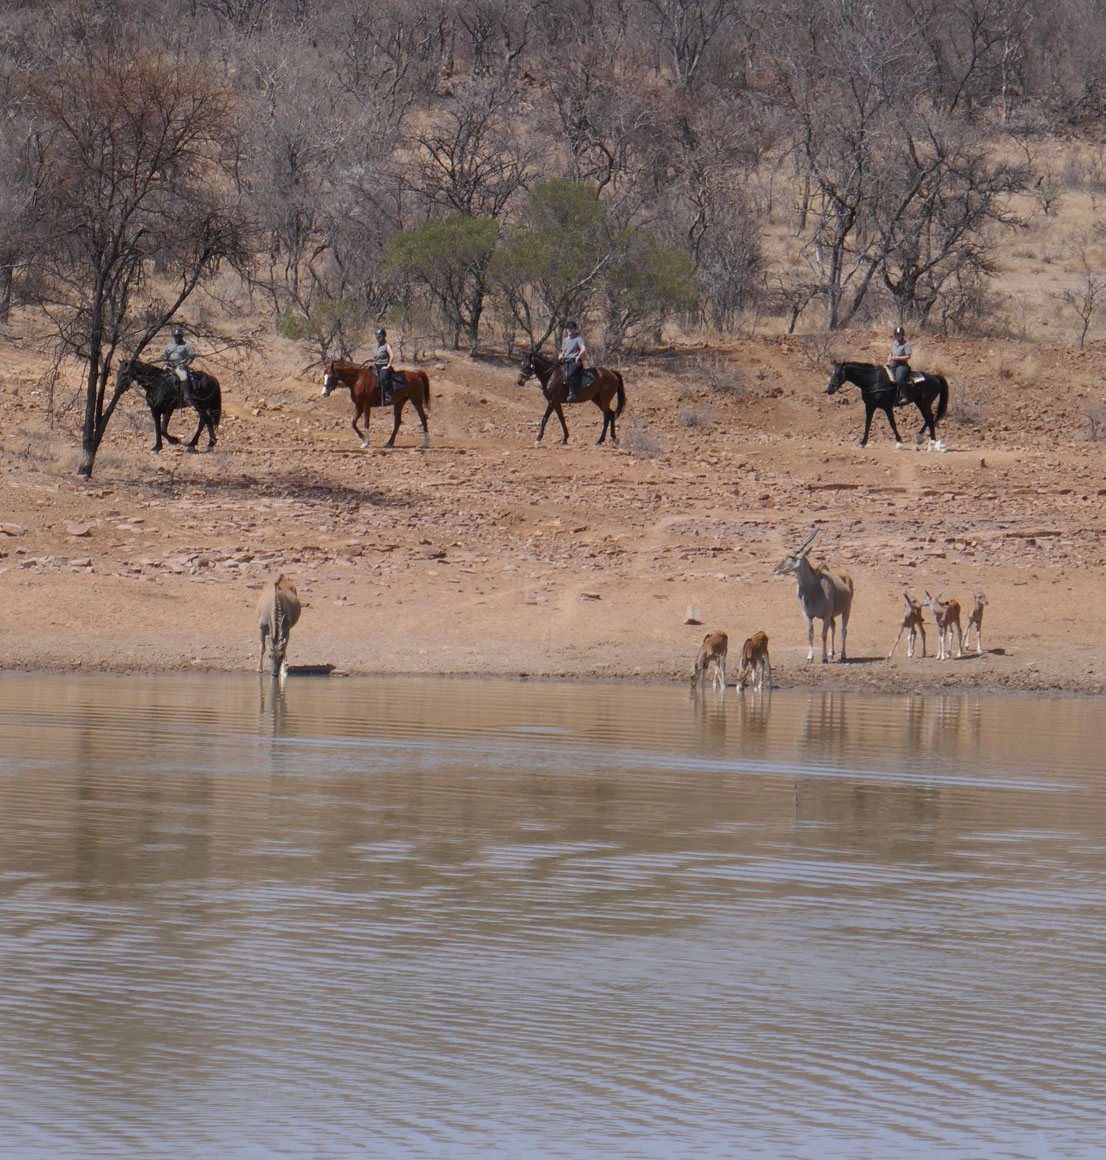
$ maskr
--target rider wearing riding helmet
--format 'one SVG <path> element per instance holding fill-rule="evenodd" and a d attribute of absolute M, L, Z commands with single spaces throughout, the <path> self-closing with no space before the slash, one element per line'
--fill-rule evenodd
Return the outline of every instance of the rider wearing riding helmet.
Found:
<path fill-rule="evenodd" d="M 906 339 L 904 328 L 899 324 L 894 331 L 892 346 L 886 366 L 889 377 L 898 386 L 899 401 L 903 403 L 904 388 L 910 378 L 910 369 L 909 362 L 912 352 L 911 344 Z"/>
<path fill-rule="evenodd" d="M 169 370 L 175 374 L 182 384 L 182 391 L 185 402 L 191 402 L 191 374 L 189 368 L 196 354 L 195 349 L 192 344 L 185 341 L 183 328 L 177 325 L 173 333 L 173 341 L 166 346 L 163 352 L 163 360 Z"/>
<path fill-rule="evenodd" d="M 373 362 L 376 379 L 381 392 L 381 403 L 386 404 L 392 401 L 392 384 L 394 360 L 394 353 L 391 346 L 387 341 L 387 336 L 384 328 L 378 328 L 375 333 L 376 343 L 373 353 Z"/>

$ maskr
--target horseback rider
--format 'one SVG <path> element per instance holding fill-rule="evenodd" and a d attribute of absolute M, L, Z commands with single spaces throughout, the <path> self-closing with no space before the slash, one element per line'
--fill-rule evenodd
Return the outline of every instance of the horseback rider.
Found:
<path fill-rule="evenodd" d="M 563 340 L 561 355 L 561 360 L 565 367 L 566 380 L 569 388 L 567 402 L 572 403 L 578 402 L 578 393 L 582 383 L 584 368 L 584 357 L 587 353 L 586 344 L 578 332 L 576 320 L 569 320 L 566 324 L 566 333 Z"/>
<path fill-rule="evenodd" d="M 387 341 L 387 336 L 384 328 L 378 328 L 375 333 L 376 343 L 373 353 L 373 361 L 375 377 L 381 393 L 381 404 L 386 405 L 393 402 L 392 392 L 394 357 L 394 353 L 391 346 Z"/>
<path fill-rule="evenodd" d="M 900 405 L 906 402 L 904 387 L 910 382 L 911 370 L 909 362 L 912 352 L 911 344 L 906 339 L 904 328 L 900 325 L 895 328 L 890 354 L 886 364 L 888 376 L 898 389 L 898 401 Z"/>
<path fill-rule="evenodd" d="M 173 332 L 173 341 L 166 346 L 163 352 L 163 360 L 167 368 L 175 374 L 182 384 L 182 395 L 185 403 L 192 404 L 192 376 L 189 368 L 196 355 L 194 346 L 185 340 L 183 328 L 178 325 Z"/>

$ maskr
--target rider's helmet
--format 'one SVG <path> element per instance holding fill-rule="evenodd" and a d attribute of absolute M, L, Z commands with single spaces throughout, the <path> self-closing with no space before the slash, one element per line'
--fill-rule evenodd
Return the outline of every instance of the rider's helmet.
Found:
<path fill-rule="evenodd" d="M 894 333 L 894 337 L 899 338 L 905 337 L 905 333 L 904 329 L 901 325 L 896 327 Z"/>
<path fill-rule="evenodd" d="M 578 329 L 577 322 L 571 319 L 566 322 L 566 329 L 571 331 L 575 331 Z"/>
<path fill-rule="evenodd" d="M 383 341 L 386 337 L 386 332 L 384 328 L 378 328 L 375 333 L 376 340 Z"/>
<path fill-rule="evenodd" d="M 177 343 L 183 342 L 184 336 L 183 327 L 177 326 L 173 332 L 173 338 Z"/>

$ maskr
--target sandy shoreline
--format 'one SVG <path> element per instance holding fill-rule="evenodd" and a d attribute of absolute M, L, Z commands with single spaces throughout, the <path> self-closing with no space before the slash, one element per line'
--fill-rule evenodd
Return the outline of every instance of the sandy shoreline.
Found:
<path fill-rule="evenodd" d="M 257 663 L 255 603 L 262 584 L 282 570 L 298 584 L 305 610 L 292 638 L 288 663 L 349 673 L 661 681 L 685 681 L 705 631 L 729 633 L 732 665 L 746 636 L 768 632 L 776 686 L 926 693 L 990 691 L 1099 696 L 1106 692 L 1106 617 L 1101 616 L 1106 544 L 1106 445 L 1086 440 L 1079 415 L 1089 385 L 1106 377 L 1106 356 L 1084 359 L 1045 417 L 1017 384 L 995 374 L 973 404 L 1008 420 L 983 425 L 952 410 L 944 425 L 947 455 L 897 449 L 881 429 L 863 451 L 854 445 L 863 416 L 855 397 L 825 397 L 825 376 L 776 339 L 735 344 L 726 357 L 758 371 L 739 392 L 718 391 L 691 376 L 678 382 L 643 365 L 627 370 L 628 407 L 619 448 L 595 447 L 600 413 L 588 405 L 569 410 L 570 444 L 532 445 L 540 410 L 536 390 L 517 388 L 514 367 L 443 354 L 432 362 L 431 448 L 406 420 L 394 452 L 382 452 L 381 415 L 375 416 L 367 452 L 349 429 L 349 397 L 325 399 L 293 348 L 273 351 L 268 364 L 287 368 L 276 380 L 254 374 L 228 386 L 218 448 L 195 456 L 173 448 L 150 456 L 151 424 L 141 400 L 128 398 L 88 483 L 75 478 L 75 435 L 43 414 L 38 360 L 13 347 L 0 384 L 0 567 L 7 603 L 0 617 L 0 668 L 9 671 L 252 671 Z M 848 567 L 856 586 L 846 665 L 806 665 L 806 633 L 791 578 L 773 575 L 774 566 L 813 526 L 819 529 L 812 557 Z M 980 587 L 988 593 L 983 656 L 885 659 L 901 620 L 902 593 L 944 592 L 966 605 Z M 948 343 L 946 361 L 984 358 L 978 345 Z M 928 613 L 930 654 L 937 639 Z"/>

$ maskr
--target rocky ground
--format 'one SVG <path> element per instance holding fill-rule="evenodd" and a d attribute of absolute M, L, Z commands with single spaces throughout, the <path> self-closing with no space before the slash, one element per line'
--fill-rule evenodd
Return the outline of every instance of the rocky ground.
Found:
<path fill-rule="evenodd" d="M 512 363 L 441 354 L 419 358 L 433 385 L 429 451 L 408 412 L 394 451 L 381 450 L 391 424 L 376 410 L 367 452 L 352 432 L 349 394 L 321 398 L 321 375 L 296 348 L 277 339 L 247 362 L 203 365 L 224 382 L 224 414 L 215 451 L 192 455 L 173 447 L 154 457 L 152 424 L 141 397 L 127 396 L 109 430 L 90 482 L 75 476 L 80 408 L 75 385 L 46 387 L 46 359 L 12 336 L 0 343 L 0 565 L 6 597 L 0 619 L 0 667 L 10 670 L 249 670 L 257 661 L 254 603 L 266 578 L 282 571 L 295 578 L 305 605 L 288 654 L 293 668 L 325 666 L 344 672 L 685 680 L 705 631 L 728 631 L 733 652 L 756 629 L 769 633 L 776 685 L 885 690 L 992 689 L 1101 695 L 1106 687 L 1106 632 L 1102 598 L 1106 532 L 1106 443 L 1099 440 L 1106 352 L 1079 355 L 1068 345 L 919 340 L 915 362 L 952 380 L 951 410 L 940 428 L 948 453 L 896 449 L 880 414 L 867 449 L 856 447 L 864 415 L 856 389 L 824 396 L 832 356 L 879 361 L 888 341 L 881 332 L 816 339 L 757 338 L 720 348 L 686 347 L 624 366 L 628 398 L 617 448 L 595 446 L 600 414 L 590 403 L 569 409 L 570 444 L 551 428 L 542 447 L 533 446 L 542 403 L 533 383 L 519 388 Z M 820 529 L 811 558 L 843 565 L 856 582 L 846 665 L 806 665 L 806 633 L 791 578 L 773 575 L 774 564 L 813 527 Z M 939 663 L 930 615 L 929 657 L 885 659 L 900 623 L 904 593 L 940 592 L 968 604 L 975 588 L 988 594 L 983 653 Z M 172 430 L 191 436 L 192 418 L 177 415 Z M 899 411 L 902 428 L 915 431 L 916 412 Z"/>

